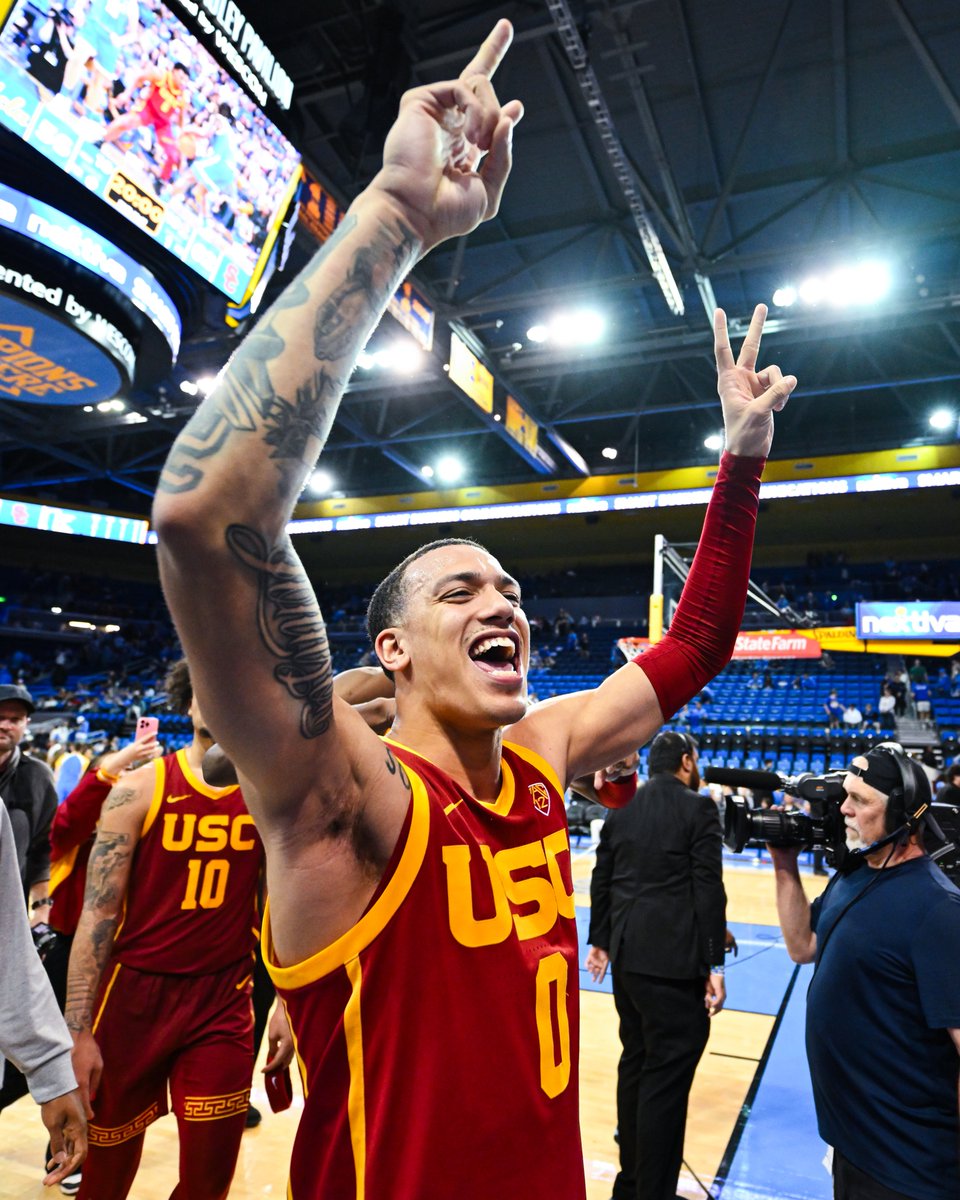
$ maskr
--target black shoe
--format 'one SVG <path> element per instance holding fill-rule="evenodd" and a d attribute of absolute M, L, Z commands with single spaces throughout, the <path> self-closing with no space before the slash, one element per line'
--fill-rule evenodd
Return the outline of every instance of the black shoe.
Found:
<path fill-rule="evenodd" d="M 249 1129 L 257 1127 L 261 1122 L 262 1116 L 259 1110 L 252 1105 L 248 1105 L 245 1121 L 245 1128 Z"/>

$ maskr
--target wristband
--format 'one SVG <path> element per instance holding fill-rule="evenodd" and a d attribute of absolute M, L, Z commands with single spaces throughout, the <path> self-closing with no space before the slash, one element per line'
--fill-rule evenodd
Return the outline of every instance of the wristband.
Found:
<path fill-rule="evenodd" d="M 119 781 L 120 777 L 112 774 L 108 772 L 101 767 L 96 771 L 96 778 L 102 782 L 114 787 Z"/>
<path fill-rule="evenodd" d="M 638 785 L 638 775 L 636 771 L 631 776 L 606 782 L 597 790 L 597 796 L 600 802 L 607 808 L 614 809 L 622 808 L 631 801 L 636 793 Z"/>
<path fill-rule="evenodd" d="M 35 911 L 43 907 L 52 905 L 53 901 L 52 897 L 46 896 L 48 897 L 41 898 L 31 903 L 31 911 Z"/>

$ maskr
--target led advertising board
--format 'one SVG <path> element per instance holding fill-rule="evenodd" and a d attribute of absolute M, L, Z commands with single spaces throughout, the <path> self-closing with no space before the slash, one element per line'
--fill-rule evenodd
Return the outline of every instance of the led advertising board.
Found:
<path fill-rule="evenodd" d="M 296 150 L 191 31 L 160 0 L 66 0 L 53 6 L 45 0 L 16 0 L 0 39 L 0 123 L 55 163 L 236 303 L 245 299 L 261 266 L 263 248 L 289 205 L 301 171 Z"/>
<path fill-rule="evenodd" d="M 898 640 L 921 638 L 936 641 L 956 641 L 960 634 L 960 603 L 953 601 L 912 601 L 908 602 L 861 602 L 856 605 L 856 629 L 858 638 L 876 640 Z"/>

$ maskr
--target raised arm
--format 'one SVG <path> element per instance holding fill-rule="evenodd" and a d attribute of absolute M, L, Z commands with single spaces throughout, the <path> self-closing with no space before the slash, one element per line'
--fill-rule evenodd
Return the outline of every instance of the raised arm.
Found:
<path fill-rule="evenodd" d="M 74 1040 L 73 1065 L 88 1117 L 92 1116 L 91 1101 L 99 1082 L 103 1062 L 93 1034 L 94 1009 L 106 964 L 110 957 L 128 888 L 133 855 L 152 796 L 155 768 L 147 766 L 133 773 L 112 789 L 104 805 L 97 837 L 89 857 L 83 909 L 70 954 L 65 1019 Z"/>
<path fill-rule="evenodd" d="M 320 609 L 284 526 L 324 443 L 356 357 L 392 295 L 419 256 L 447 237 L 464 234 L 495 213 L 511 162 L 511 128 L 523 111 L 516 101 L 501 108 L 489 82 L 513 35 L 508 22 L 501 21 L 459 79 L 407 92 L 385 146 L 383 168 L 350 209 L 335 235 L 247 338 L 178 440 L 163 471 L 154 510 L 164 590 L 191 666 L 194 686 L 211 729 L 252 788 L 244 793 L 266 836 L 294 825 L 307 805 L 314 829 L 344 829 L 344 813 L 361 813 L 374 832 L 375 850 L 389 850 L 401 824 L 407 797 L 394 765 L 362 718 L 334 696 L 329 648 Z"/>
<path fill-rule="evenodd" d="M 737 360 L 733 357 L 723 310 L 715 313 L 715 351 L 726 444 L 696 554 L 669 632 L 661 642 L 605 680 L 596 690 L 557 700 L 548 707 L 535 708 L 510 733 L 511 738 L 538 750 L 551 762 L 565 766 L 567 780 L 596 769 L 645 743 L 663 723 L 723 668 L 731 656 L 744 608 L 757 510 L 760 475 L 772 441 L 774 412 L 783 409 L 797 381 L 794 376 L 784 376 L 775 364 L 758 371 L 757 360 L 767 307 L 758 305 Z"/>

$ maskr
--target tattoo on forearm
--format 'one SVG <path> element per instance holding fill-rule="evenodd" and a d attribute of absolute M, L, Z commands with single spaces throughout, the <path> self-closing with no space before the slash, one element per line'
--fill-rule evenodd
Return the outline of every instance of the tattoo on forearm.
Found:
<path fill-rule="evenodd" d="M 319 306 L 314 325 L 314 355 L 325 367 L 298 385 L 293 402 L 276 392 L 267 366 L 289 350 L 273 324 L 277 312 L 306 306 L 310 301 L 309 283 L 321 269 L 327 257 L 356 226 L 356 217 L 348 217 L 299 278 L 285 291 L 270 312 L 246 339 L 211 395 L 203 403 L 176 440 L 158 482 L 159 492 L 189 493 L 203 482 L 206 460 L 221 450 L 234 432 L 261 434 L 281 475 L 281 491 L 286 499 L 298 491 L 303 472 L 308 469 L 325 438 L 346 380 L 331 365 L 350 360 L 358 347 L 358 340 L 411 263 L 419 243 L 408 227 L 380 228 L 369 245 L 359 247 L 344 281 Z M 321 444 L 310 448 L 310 461 L 306 462 L 306 450 L 313 438 Z"/>
<path fill-rule="evenodd" d="M 300 726 L 301 735 L 306 738 L 321 736 L 331 725 L 333 699 L 333 674 L 326 629 L 318 608 L 316 598 L 300 562 L 286 536 L 272 549 L 258 531 L 242 525 L 230 525 L 225 533 L 228 547 L 238 560 L 256 573 L 258 588 L 257 626 L 261 641 L 269 653 L 279 660 L 273 674 L 290 695 L 302 703 Z"/>
<path fill-rule="evenodd" d="M 87 870 L 87 880 L 81 920 L 70 961 L 65 1019 L 72 1033 L 91 1029 L 93 1007 L 103 971 L 110 957 L 120 917 L 119 902 L 122 898 L 122 890 L 114 872 L 124 867 L 132 854 L 131 839 L 128 834 L 101 830 L 91 852 Z M 107 915 L 101 914 L 104 907 L 108 909 Z M 111 796 L 123 789 L 114 789 Z"/>

